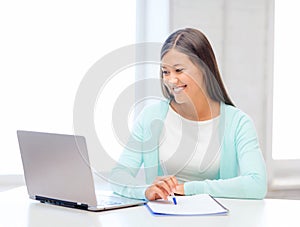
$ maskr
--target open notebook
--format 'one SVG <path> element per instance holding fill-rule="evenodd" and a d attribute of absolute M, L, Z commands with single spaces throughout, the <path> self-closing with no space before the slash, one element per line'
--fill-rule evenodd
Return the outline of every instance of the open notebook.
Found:
<path fill-rule="evenodd" d="M 150 201 L 146 204 L 151 212 L 156 215 L 225 215 L 230 211 L 208 194 L 198 194 L 200 195 L 186 196 L 176 196 L 177 204 L 178 205 L 174 205 L 171 196 L 167 201 L 163 200 Z"/>

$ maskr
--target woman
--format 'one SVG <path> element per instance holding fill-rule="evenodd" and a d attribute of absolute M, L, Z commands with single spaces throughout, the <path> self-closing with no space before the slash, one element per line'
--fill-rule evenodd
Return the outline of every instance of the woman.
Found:
<path fill-rule="evenodd" d="M 149 200 L 166 199 L 172 193 L 183 195 L 189 195 L 207 193 L 215 197 L 240 198 L 247 198 L 260 199 L 264 198 L 267 190 L 266 171 L 257 136 L 253 123 L 247 115 L 234 106 L 227 93 L 221 78 L 212 48 L 208 40 L 200 31 L 190 28 L 186 28 L 177 31 L 170 35 L 163 45 L 161 52 L 161 82 L 163 94 L 167 99 L 144 109 L 140 115 L 134 127 L 128 145 L 120 157 L 119 164 L 112 170 L 112 178 L 115 183 L 113 188 L 118 193 L 125 196 Z M 142 166 L 145 173 L 146 186 L 136 181 L 136 176 Z M 161 165 L 163 161 L 170 175 L 164 176 Z"/>

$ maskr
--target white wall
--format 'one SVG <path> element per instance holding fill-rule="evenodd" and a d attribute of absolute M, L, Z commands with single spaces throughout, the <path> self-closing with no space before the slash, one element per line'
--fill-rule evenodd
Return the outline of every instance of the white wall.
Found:
<path fill-rule="evenodd" d="M 73 134 L 73 113 L 74 101 L 80 84 L 85 75 L 95 62 L 117 49 L 135 42 L 135 24 L 136 20 L 135 13 L 136 0 L 124 1 L 115 0 L 111 1 L 73 1 L 69 0 L 59 1 L 13 0 L 15 1 L 0 1 L 0 60 L 1 64 L 0 71 L 0 92 L 1 114 L 0 123 L 1 127 L 0 136 L 0 186 L 13 183 L 11 175 L 22 174 L 23 172 L 16 132 L 17 129 Z M 15 179 L 17 184 L 21 181 L 18 175 Z M 102 125 L 98 124 L 97 127 L 102 129 Z M 97 102 L 98 106 L 103 103 Z"/>

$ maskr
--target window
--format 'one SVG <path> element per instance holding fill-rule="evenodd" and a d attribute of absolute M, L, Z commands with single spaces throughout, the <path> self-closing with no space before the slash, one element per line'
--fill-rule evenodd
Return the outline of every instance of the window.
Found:
<path fill-rule="evenodd" d="M 274 160 L 287 159 L 300 159 L 300 150 L 298 141 L 300 124 L 299 115 L 300 117 L 299 94 L 299 85 L 300 83 L 298 55 L 300 51 L 300 31 L 297 23 L 300 19 L 298 11 L 300 8 L 300 3 L 296 1 L 287 0 L 289 1 L 275 1 L 275 32 L 274 71 L 274 86 L 273 119 L 273 150 L 272 155 Z M 288 15 L 293 15 L 292 17 Z"/>
<path fill-rule="evenodd" d="M 278 1 L 275 1 L 275 19 L 274 28 L 275 32 L 274 41 L 274 74 L 273 97 L 273 127 L 272 150 L 272 155 L 270 164 L 271 170 L 269 176 L 272 180 L 271 189 L 286 189 L 299 188 L 300 184 L 300 155 L 298 143 L 298 130 L 300 126 L 300 119 L 299 121 L 300 109 L 298 103 L 298 97 L 297 93 L 299 93 L 298 85 L 300 81 L 298 73 L 298 54 L 300 50 L 299 37 L 300 39 L 300 32 L 296 23 L 300 18 L 298 11 L 300 4 L 296 1 L 289 0 L 287 1 Z"/>
<path fill-rule="evenodd" d="M 0 71 L 1 126 L 0 137 L 0 175 L 11 174 L 22 174 L 22 169 L 16 133 L 17 129 L 73 134 L 73 105 L 76 92 L 81 80 L 89 68 L 104 55 L 118 48 L 135 42 L 136 14 L 135 0 L 123 1 L 61 1 L 57 0 L 51 1 L 38 1 L 34 0 L 24 1 L 19 0 L 15 1 L 0 1 L 0 26 L 1 30 L 0 55 L 1 66 Z"/>

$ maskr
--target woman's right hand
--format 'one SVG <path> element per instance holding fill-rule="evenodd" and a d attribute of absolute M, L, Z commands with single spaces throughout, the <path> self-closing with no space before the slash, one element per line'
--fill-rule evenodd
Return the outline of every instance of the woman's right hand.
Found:
<path fill-rule="evenodd" d="M 176 191 L 176 187 L 178 184 L 176 177 L 172 176 L 164 176 L 160 177 L 157 177 L 151 186 L 150 186 L 146 189 L 145 194 L 146 198 L 151 201 L 151 200 L 162 199 L 167 200 L 167 198 L 171 193 Z"/>

